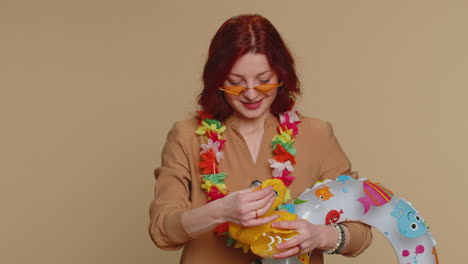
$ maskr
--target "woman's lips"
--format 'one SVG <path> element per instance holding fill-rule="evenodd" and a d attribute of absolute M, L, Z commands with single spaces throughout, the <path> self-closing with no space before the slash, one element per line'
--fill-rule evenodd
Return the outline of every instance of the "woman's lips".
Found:
<path fill-rule="evenodd" d="M 243 106 L 246 108 L 250 110 L 254 110 L 260 107 L 262 103 L 263 99 L 261 100 L 260 100 L 256 102 L 242 102 Z"/>

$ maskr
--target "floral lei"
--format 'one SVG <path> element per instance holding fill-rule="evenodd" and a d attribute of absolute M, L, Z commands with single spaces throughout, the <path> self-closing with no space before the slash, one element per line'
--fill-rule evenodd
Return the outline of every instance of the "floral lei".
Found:
<path fill-rule="evenodd" d="M 201 145 L 201 162 L 198 164 L 202 171 L 203 183 L 201 186 L 206 192 L 209 202 L 222 198 L 228 194 L 227 186 L 223 183 L 228 173 L 218 171 L 219 164 L 224 155 L 223 149 L 226 141 L 221 135 L 227 128 L 219 121 L 214 119 L 212 114 L 202 111 L 198 111 L 199 126 L 195 133 L 205 137 L 206 143 Z M 276 178 L 281 180 L 288 187 L 296 177 L 291 176 L 295 162 L 296 149 L 292 146 L 295 142 L 295 137 L 298 133 L 298 129 L 297 125 L 301 122 L 294 107 L 293 109 L 279 115 L 279 125 L 277 128 L 278 133 L 272 140 L 272 149 L 274 156 L 268 160 L 272 169 L 272 178 Z M 228 232 L 229 223 L 227 222 L 215 227 L 215 232 L 220 236 Z M 290 200 L 289 189 L 287 189 L 287 196 L 285 201 Z M 228 245 L 233 243 L 228 241 Z"/>

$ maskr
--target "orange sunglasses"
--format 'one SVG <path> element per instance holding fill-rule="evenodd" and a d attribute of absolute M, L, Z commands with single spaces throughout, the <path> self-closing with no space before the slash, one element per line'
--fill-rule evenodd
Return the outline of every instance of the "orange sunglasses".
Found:
<path fill-rule="evenodd" d="M 240 85 L 236 85 L 232 86 L 228 86 L 217 88 L 220 90 L 231 94 L 238 95 L 239 95 L 249 89 L 251 89 Z M 279 87 L 282 86 L 282 82 L 280 83 L 263 84 L 252 88 L 253 89 L 260 93 L 265 93 L 269 91 Z"/>

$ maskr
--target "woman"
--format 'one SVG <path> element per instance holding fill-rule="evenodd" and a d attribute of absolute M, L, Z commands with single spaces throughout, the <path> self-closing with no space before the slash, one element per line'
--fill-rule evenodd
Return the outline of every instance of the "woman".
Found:
<path fill-rule="evenodd" d="M 150 235 L 159 248 L 176 251 L 184 246 L 181 263 L 250 263 L 260 258 L 252 253 L 244 254 L 241 249 L 226 246 L 226 237 L 220 234 L 226 232 L 226 221 L 243 226 L 259 226 L 275 220 L 277 216 L 263 217 L 274 201 L 275 194 L 271 187 L 253 192 L 249 185 L 252 181 L 269 179 L 273 175 L 289 186 L 292 198 L 296 198 L 304 189 L 313 185 L 316 181 L 328 178 L 333 179 L 342 174 L 357 176 L 351 169 L 349 161 L 339 145 L 329 123 L 316 119 L 297 116 L 293 108 L 295 96 L 300 92 L 293 59 L 278 32 L 268 20 L 258 15 L 242 15 L 227 20 L 219 29 L 212 40 L 203 75 L 204 88 L 199 98 L 199 103 L 204 111 L 198 117 L 176 123 L 168 135 L 166 144 L 163 150 L 161 167 L 155 170 L 156 181 L 155 196 L 150 209 Z M 311 252 L 310 263 L 323 263 L 323 251 L 338 253 L 347 256 L 356 256 L 369 246 L 372 236 L 369 227 L 360 223 L 348 222 L 338 226 L 326 225 L 314 225 L 302 219 L 294 221 L 281 221 L 273 223 L 271 227 L 298 231 L 298 236 L 277 246 L 283 252 L 275 254 L 274 258 L 285 258 Z M 205 176 L 218 176 L 217 180 L 208 181 Z M 277 159 L 281 155 L 289 157 L 287 161 Z M 277 131 L 289 131 L 287 135 Z M 339 236 L 341 229 L 345 236 Z"/>

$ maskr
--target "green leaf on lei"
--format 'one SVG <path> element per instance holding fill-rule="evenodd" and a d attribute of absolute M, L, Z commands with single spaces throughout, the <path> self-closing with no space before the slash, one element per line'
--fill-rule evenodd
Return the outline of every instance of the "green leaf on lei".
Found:
<path fill-rule="evenodd" d="M 302 204 L 307 202 L 307 200 L 294 199 L 293 202 L 294 205 Z"/>
<path fill-rule="evenodd" d="M 208 180 L 212 182 L 214 183 L 212 184 L 224 184 L 224 179 L 226 178 L 227 174 L 228 173 L 217 173 L 219 174 L 214 174 L 200 175 L 202 176 L 204 181 Z"/>
<path fill-rule="evenodd" d="M 212 119 L 205 119 L 204 121 L 211 126 L 211 125 L 215 124 L 213 125 L 216 125 L 216 128 L 219 129 L 223 126 L 222 125 L 220 121 Z"/>
<path fill-rule="evenodd" d="M 232 247 L 235 243 L 237 241 L 232 238 L 232 237 L 228 236 L 228 239 L 226 244 L 228 247 Z"/>
<path fill-rule="evenodd" d="M 275 148 L 276 150 L 276 144 L 280 144 L 284 149 L 290 153 L 290 154 L 295 156 L 297 152 L 296 153 L 296 149 L 292 146 L 295 142 L 288 143 L 284 143 L 284 142 L 278 139 L 274 139 L 272 142 L 273 151 Z"/>

